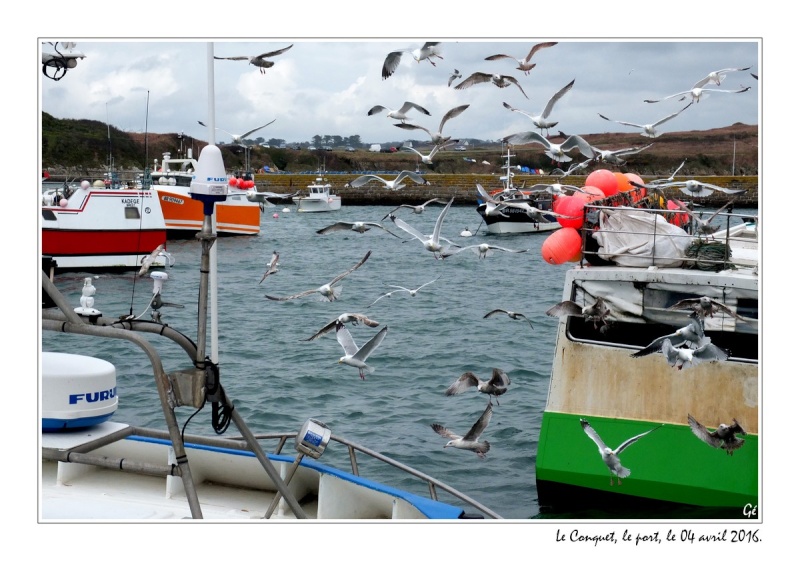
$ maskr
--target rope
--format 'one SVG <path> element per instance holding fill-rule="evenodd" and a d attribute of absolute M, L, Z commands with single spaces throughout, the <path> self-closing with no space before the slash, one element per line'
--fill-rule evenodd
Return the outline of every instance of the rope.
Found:
<path fill-rule="evenodd" d="M 686 250 L 686 257 L 694 260 L 691 264 L 689 268 L 695 268 L 708 271 L 717 271 L 734 268 L 734 266 L 728 262 L 731 257 L 731 252 L 730 248 L 727 244 L 717 241 L 708 241 L 701 239 L 695 239 Z"/>

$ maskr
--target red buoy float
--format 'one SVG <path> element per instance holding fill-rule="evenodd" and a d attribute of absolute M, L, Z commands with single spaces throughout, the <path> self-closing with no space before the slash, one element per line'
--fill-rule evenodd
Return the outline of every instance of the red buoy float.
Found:
<path fill-rule="evenodd" d="M 545 261 L 551 264 L 559 265 L 572 260 L 581 253 L 582 245 L 582 237 L 576 228 L 566 227 L 555 231 L 546 238 L 542 246 L 541 252 Z"/>
<path fill-rule="evenodd" d="M 614 195 L 618 192 L 618 183 L 614 173 L 606 169 L 599 169 L 590 173 L 585 180 L 585 186 L 590 186 L 597 187 L 602 190 L 606 197 Z"/>
<path fill-rule="evenodd" d="M 584 220 L 584 207 L 587 201 L 582 197 L 574 196 L 563 197 L 556 212 L 561 215 L 567 216 L 569 218 L 557 217 L 557 220 L 562 227 L 579 229 L 583 226 Z"/>

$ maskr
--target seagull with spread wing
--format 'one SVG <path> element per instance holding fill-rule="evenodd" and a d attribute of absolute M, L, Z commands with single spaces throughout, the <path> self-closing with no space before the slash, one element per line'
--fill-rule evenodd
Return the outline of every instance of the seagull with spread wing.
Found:
<path fill-rule="evenodd" d="M 340 221 L 319 230 L 315 233 L 323 235 L 338 231 L 349 231 L 363 234 L 373 228 L 379 228 L 398 238 L 401 236 L 399 236 L 379 223 L 358 221 L 354 222 L 346 222 Z"/>
<path fill-rule="evenodd" d="M 267 266 L 266 272 L 263 275 L 259 283 L 260 284 L 270 275 L 278 272 L 279 258 L 279 253 L 274 250 L 270 261 Z"/>
<path fill-rule="evenodd" d="M 751 87 L 747 87 L 743 87 L 737 90 L 724 90 L 712 88 L 694 87 L 692 89 L 680 92 L 655 100 L 643 100 L 647 103 L 654 103 L 677 97 L 679 97 L 678 101 L 684 101 L 688 95 L 692 98 L 690 103 L 698 103 L 703 99 L 707 98 L 709 94 L 713 92 L 718 93 L 744 93 L 751 89 Z"/>
<path fill-rule="evenodd" d="M 740 448 L 744 445 L 745 440 L 737 436 L 737 434 L 745 435 L 747 434 L 735 418 L 730 425 L 722 423 L 718 425 L 717 429 L 710 431 L 702 425 L 690 414 L 688 416 L 688 423 L 693 434 L 706 444 L 714 448 L 720 448 L 726 451 L 727 454 L 732 456 L 735 450 Z"/>
<path fill-rule="evenodd" d="M 687 180 L 685 181 L 672 181 L 658 184 L 658 188 L 663 189 L 670 187 L 677 187 L 684 193 L 693 197 L 709 197 L 716 191 L 731 195 L 739 195 L 745 193 L 746 189 L 734 189 L 721 187 L 708 183 L 695 180 Z"/>
<path fill-rule="evenodd" d="M 426 250 L 432 252 L 435 258 L 440 259 L 442 251 L 446 248 L 440 241 L 445 241 L 448 245 L 456 245 L 440 235 L 443 221 L 455 198 L 451 198 L 440 213 L 438 217 L 431 235 L 424 235 L 415 228 L 392 214 L 388 217 L 400 228 L 413 236 L 421 242 Z"/>
<path fill-rule="evenodd" d="M 456 79 L 460 79 L 462 76 L 458 69 L 454 69 L 454 71 L 453 71 L 448 79 L 448 86 L 449 88 Z"/>
<path fill-rule="evenodd" d="M 438 131 L 433 132 L 422 126 L 403 122 L 395 124 L 395 126 L 408 130 L 418 129 L 427 132 L 431 138 L 431 142 L 438 146 L 446 143 L 451 140 L 451 137 L 445 137 L 443 134 L 443 128 L 446 122 L 459 115 L 469 107 L 469 104 L 468 104 L 455 107 L 446 112 L 441 121 L 439 126 Z"/>
<path fill-rule="evenodd" d="M 272 67 L 276 63 L 267 59 L 281 54 L 290 49 L 294 45 L 292 44 L 287 47 L 274 51 L 265 53 L 255 56 L 245 56 L 223 57 L 214 56 L 214 59 L 221 60 L 247 60 L 251 64 L 259 68 L 260 73 L 265 74 L 265 69 Z"/>
<path fill-rule="evenodd" d="M 592 147 L 595 153 L 595 161 L 600 162 L 605 162 L 621 166 L 625 165 L 626 161 L 621 158 L 621 156 L 630 156 L 638 153 L 651 147 L 653 143 L 640 147 L 633 147 L 614 150 L 606 150 L 597 148 L 593 146 Z"/>
<path fill-rule="evenodd" d="M 660 136 L 662 132 L 657 130 L 656 127 L 676 117 L 693 104 L 689 103 L 681 109 L 653 123 L 643 124 L 639 124 L 623 121 L 618 121 L 610 119 L 599 113 L 598 114 L 602 119 L 624 125 L 642 129 L 641 135 L 646 137 L 653 138 Z"/>
<path fill-rule="evenodd" d="M 513 145 L 523 145 L 533 142 L 545 147 L 545 153 L 553 160 L 557 162 L 568 162 L 572 160 L 566 153 L 576 149 L 587 158 L 593 158 L 595 154 L 590 144 L 579 135 L 569 135 L 563 143 L 556 143 L 552 142 L 535 131 L 528 131 L 508 136 L 503 141 Z"/>
<path fill-rule="evenodd" d="M 591 321 L 596 329 L 599 322 L 605 327 L 607 324 L 607 319 L 610 315 L 611 311 L 608 305 L 603 297 L 597 296 L 594 302 L 583 306 L 573 301 L 568 300 L 557 304 L 552 307 L 545 312 L 549 317 L 558 317 L 569 316 L 582 317 L 586 321 Z"/>
<path fill-rule="evenodd" d="M 675 347 L 686 345 L 694 348 L 698 348 L 710 340 L 705 334 L 703 323 L 701 319 L 697 313 L 693 312 L 689 317 L 690 322 L 686 325 L 666 335 L 658 337 L 649 344 L 638 351 L 629 355 L 632 357 L 640 357 L 663 351 L 663 342 L 668 341 Z"/>
<path fill-rule="evenodd" d="M 506 310 L 502 309 L 493 309 L 482 317 L 485 319 L 498 314 L 505 314 L 510 318 L 514 320 L 525 320 L 533 330 L 534 328 L 532 322 L 523 314 L 519 312 Z"/>
<path fill-rule="evenodd" d="M 408 293 L 411 297 L 415 297 L 418 291 L 427 286 L 439 279 L 441 275 L 435 279 L 431 280 L 414 289 L 410 289 L 402 286 L 396 285 L 388 285 L 389 287 L 397 289 L 383 294 L 370 304 L 366 307 L 368 308 L 373 305 L 383 298 L 390 297 L 394 294 L 398 292 L 404 292 Z"/>
<path fill-rule="evenodd" d="M 687 309 L 691 310 L 701 318 L 712 317 L 713 319 L 715 313 L 721 312 L 740 320 L 745 321 L 756 321 L 752 318 L 747 318 L 738 314 L 725 304 L 707 296 L 703 296 L 696 298 L 682 299 L 668 308 L 670 310 L 680 310 Z"/>
<path fill-rule="evenodd" d="M 720 348 L 711 342 L 710 338 L 706 337 L 701 345 L 695 348 L 683 347 L 675 347 L 669 338 L 665 339 L 663 342 L 661 351 L 665 356 L 669 365 L 678 369 L 682 370 L 684 366 L 689 367 L 702 362 L 717 361 L 724 361 L 728 359 L 731 353 L 729 350 Z"/>
<path fill-rule="evenodd" d="M 729 72 L 747 71 L 752 67 L 746 67 L 744 68 L 727 68 L 711 72 L 706 76 L 697 82 L 692 88 L 700 88 L 710 83 L 713 83 L 719 86 Z"/>
<path fill-rule="evenodd" d="M 517 86 L 526 98 L 529 98 L 515 77 L 506 75 L 475 72 L 453 88 L 461 91 L 476 84 L 485 83 L 490 83 L 500 88 L 505 88 L 511 85 Z"/>
<path fill-rule="evenodd" d="M 470 371 L 465 372 L 446 389 L 445 395 L 450 396 L 461 394 L 470 388 L 475 387 L 481 393 L 488 394 L 490 404 L 494 395 L 496 405 L 500 406 L 498 396 L 506 393 L 510 384 L 510 380 L 506 372 L 498 368 L 493 368 L 491 377 L 485 381 L 479 379 L 477 375 Z"/>
<path fill-rule="evenodd" d="M 375 321 L 363 314 L 357 313 L 347 312 L 341 314 L 331 321 L 310 337 L 302 340 L 307 341 L 315 340 L 318 338 L 334 329 L 340 324 L 349 324 L 356 325 L 360 324 L 372 327 L 377 327 L 380 322 Z"/>
<path fill-rule="evenodd" d="M 542 42 L 534 45 L 525 57 L 519 59 L 511 55 L 505 54 L 498 54 L 487 57 L 484 59 L 490 61 L 503 59 L 507 58 L 513 60 L 519 65 L 515 68 L 521 71 L 526 75 L 529 75 L 531 70 L 537 65 L 530 62 L 534 54 L 541 49 L 551 47 L 557 44 L 557 42 Z"/>
<path fill-rule="evenodd" d="M 392 75 L 398 67 L 402 57 L 405 54 L 410 54 L 415 61 L 420 62 L 426 59 L 432 66 L 436 66 L 433 58 L 444 59 L 440 54 L 441 51 L 440 42 L 425 42 L 421 48 L 413 49 L 407 49 L 392 51 L 386 57 L 382 66 L 382 79 L 386 79 Z"/>
<path fill-rule="evenodd" d="M 381 343 L 385 337 L 388 330 L 388 326 L 383 327 L 377 334 L 360 348 L 356 344 L 352 336 L 344 324 L 340 322 L 335 325 L 337 338 L 345 353 L 338 361 L 339 364 L 345 364 L 357 368 L 361 379 L 365 381 L 365 372 L 370 374 L 374 372 L 375 368 L 365 362 L 373 352 Z"/>
<path fill-rule="evenodd" d="M 487 440 L 482 441 L 478 441 L 478 439 L 487 427 L 492 415 L 492 404 L 491 400 L 480 417 L 471 428 L 463 437 L 454 433 L 447 428 L 440 424 L 436 423 L 431 424 L 431 428 L 438 434 L 443 437 L 449 439 L 444 448 L 451 447 L 468 450 L 475 452 L 480 459 L 485 459 L 485 454 L 490 450 L 490 444 Z"/>
<path fill-rule="evenodd" d="M 266 124 L 258 127 L 239 135 L 230 132 L 216 126 L 215 129 L 229 134 L 232 138 L 231 144 L 243 145 L 242 143 L 244 139 L 253 133 L 258 131 L 273 123 L 277 119 L 273 119 L 273 120 Z M 206 126 L 202 121 L 198 121 L 199 124 L 205 127 Z"/>
<path fill-rule="evenodd" d="M 403 183 L 407 178 L 418 184 L 424 184 L 425 180 L 420 174 L 407 170 L 403 170 L 392 180 L 388 180 L 373 174 L 369 174 L 360 176 L 350 182 L 350 187 L 358 188 L 371 181 L 378 181 L 383 183 L 385 189 L 396 191 L 404 187 Z"/>
<path fill-rule="evenodd" d="M 733 203 L 733 200 L 729 201 L 717 210 L 707 218 L 702 218 L 690 209 L 681 201 L 677 199 L 671 199 L 679 208 L 691 216 L 695 223 L 695 232 L 706 235 L 712 234 L 720 229 L 720 225 L 712 226 L 710 223 L 717 215 Z"/>
<path fill-rule="evenodd" d="M 455 249 L 448 248 L 440 254 L 443 259 L 451 256 L 466 250 L 470 250 L 477 255 L 479 259 L 483 259 L 490 255 L 495 251 L 500 251 L 514 253 L 521 253 L 529 251 L 528 249 L 521 250 L 505 248 L 503 247 L 487 243 L 482 243 L 475 245 L 462 247 Z"/>
<path fill-rule="evenodd" d="M 380 105 L 375 105 L 368 111 L 367 115 L 370 116 L 374 115 L 383 111 L 387 111 L 387 118 L 391 118 L 399 120 L 403 123 L 412 119 L 408 116 L 408 112 L 413 109 L 430 116 L 430 112 L 422 106 L 410 101 L 405 101 L 403 105 L 398 109 L 393 109 Z"/>
<path fill-rule="evenodd" d="M 333 286 L 337 283 L 364 264 L 371 254 L 369 250 L 362 259 L 355 265 L 346 271 L 337 276 L 329 282 L 317 288 L 304 291 L 290 296 L 282 297 L 278 297 L 269 295 L 265 295 L 266 298 L 276 301 L 285 301 L 299 298 L 317 293 L 322 297 L 322 300 L 333 301 L 339 297 L 342 289 L 340 286 Z"/>
<path fill-rule="evenodd" d="M 627 478 L 632 471 L 622 465 L 618 456 L 628 447 L 650 433 L 664 425 L 659 425 L 645 432 L 627 439 L 615 449 L 609 448 L 588 421 L 584 419 L 580 419 L 580 423 L 584 431 L 597 446 L 602 459 L 611 473 L 610 483 L 613 487 L 613 476 L 617 475 L 617 485 L 621 485 L 621 478 Z"/>
<path fill-rule="evenodd" d="M 571 89 L 574 84 L 575 80 L 573 80 L 553 95 L 547 103 L 541 114 L 535 115 L 513 107 L 504 101 L 503 106 L 513 112 L 517 112 L 529 118 L 540 132 L 547 134 L 547 130 L 557 125 L 558 121 L 547 121 L 550 115 L 556 102 L 557 102 Z"/>
<path fill-rule="evenodd" d="M 412 147 L 408 146 L 402 146 L 400 150 L 404 150 L 412 152 L 416 154 L 420 157 L 421 162 L 429 165 L 433 165 L 433 158 L 439 150 L 444 149 L 456 143 L 452 141 L 441 144 L 437 144 L 433 146 L 433 147 L 427 155 L 425 155 L 420 152 Z M 399 126 L 402 124 L 398 124 L 394 126 Z M 413 128 L 413 125 L 407 125 Z"/>
<path fill-rule="evenodd" d="M 425 211 L 426 205 L 433 203 L 439 204 L 446 205 L 448 201 L 443 199 L 437 198 L 433 198 L 419 205 L 402 204 L 398 206 L 393 209 L 382 218 L 381 221 L 385 220 L 397 210 L 401 208 L 410 208 L 414 214 L 420 214 Z"/>

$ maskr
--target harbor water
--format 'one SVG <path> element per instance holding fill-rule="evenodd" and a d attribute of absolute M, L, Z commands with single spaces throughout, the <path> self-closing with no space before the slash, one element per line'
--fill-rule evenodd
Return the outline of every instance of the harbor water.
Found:
<path fill-rule="evenodd" d="M 552 363 L 557 319 L 546 316 L 544 311 L 561 300 L 565 270 L 575 263 L 553 266 L 542 260 L 541 247 L 548 234 L 488 235 L 474 206 L 452 206 L 445 218 L 440 235 L 461 246 L 486 242 L 526 253 L 496 251 L 483 260 L 470 250 L 439 260 L 386 218 L 382 223 L 402 240 L 376 227 L 363 234 L 344 230 L 320 236 L 316 231 L 337 221 L 381 221 L 392 206 L 343 206 L 339 212 L 297 213 L 295 206 L 265 208 L 260 236 L 219 238 L 216 243 L 218 322 L 218 345 L 207 339 L 207 354 L 217 351 L 222 386 L 255 434 L 297 431 L 309 417 L 326 423 L 336 435 L 361 444 L 430 475 L 481 502 L 506 519 L 524 520 L 547 517 L 538 504 L 535 476 L 536 453 Z M 88 354 L 115 363 L 120 405 L 112 420 L 154 428 L 165 428 L 150 364 L 142 350 L 127 341 L 42 332 L 42 350 Z M 55 284 L 77 308 L 84 280 L 89 275 L 96 289 L 95 306 L 107 318 L 133 314 L 149 321 L 153 282 L 132 272 L 115 274 L 66 272 L 55 275 Z M 181 305 L 161 307 L 162 322 L 196 340 L 201 243 L 194 239 L 167 242 L 174 262 L 162 292 L 164 302 Z M 512 384 L 502 396 L 482 437 L 492 445 L 484 460 L 469 451 L 443 447 L 447 441 L 432 430 L 431 423 L 440 423 L 458 434 L 465 434 L 487 406 L 487 397 L 474 390 L 448 397 L 444 390 L 467 370 L 486 380 L 494 367 L 507 371 Z M 381 323 L 378 328 L 347 325 L 359 347 L 386 325 L 388 335 L 367 362 L 376 369 L 362 381 L 356 368 L 337 363 L 343 352 L 333 331 L 313 341 L 304 341 L 343 312 L 360 312 Z M 427 496 L 427 486 L 404 473 L 360 458 L 360 475 Z M 286 301 L 272 301 L 264 295 L 287 296 L 318 287 L 355 265 L 368 251 L 372 253 L 364 265 L 342 280 L 340 299 L 328 303 L 316 294 Z M 213 434 L 210 405 L 198 412 L 188 407 L 177 408 L 178 423 L 188 433 Z M 192 367 L 185 352 L 165 338 L 147 336 L 161 354 L 167 373 Z M 431 233 L 442 206 L 431 204 L 419 216 L 402 207 L 395 214 L 425 234 Z M 279 271 L 260 282 L 274 250 L 280 254 Z M 524 313 L 532 324 L 500 314 L 483 318 L 497 308 Z M 333 452 L 320 459 L 347 470 L 348 458 Z M 402 291 L 374 301 L 399 286 L 413 289 L 431 281 L 413 297 Z M 470 238 L 458 235 L 466 228 L 478 234 Z M 224 436 L 239 436 L 232 424 Z M 459 504 L 441 492 L 438 499 Z"/>

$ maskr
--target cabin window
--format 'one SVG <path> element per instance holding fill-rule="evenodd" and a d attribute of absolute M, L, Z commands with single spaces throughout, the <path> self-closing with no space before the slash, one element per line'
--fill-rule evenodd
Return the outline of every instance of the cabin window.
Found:
<path fill-rule="evenodd" d="M 657 338 L 671 333 L 687 324 L 691 310 L 666 310 L 671 306 L 682 300 L 711 294 L 685 292 L 686 286 L 622 282 L 608 283 L 597 282 L 574 287 L 573 300 L 581 305 L 595 300 L 585 295 L 590 294 L 603 296 L 610 304 L 614 319 L 608 320 L 605 326 L 599 321 L 596 325 L 579 317 L 569 317 L 567 324 L 567 334 L 570 339 L 595 344 L 625 347 L 644 347 Z M 730 359 L 758 361 L 758 300 L 747 296 L 745 289 L 740 294 L 722 297 L 712 296 L 715 300 L 723 302 L 745 318 L 754 318 L 753 322 L 736 321 L 728 315 L 719 313 L 705 320 L 706 334 L 714 344 L 732 352 Z M 698 287 L 699 292 L 709 287 Z M 619 298 L 615 306 L 614 297 Z"/>
<path fill-rule="evenodd" d="M 53 211 L 51 210 L 46 209 L 42 209 L 42 216 L 43 220 L 51 221 L 55 221 L 56 217 Z"/>
<path fill-rule="evenodd" d="M 124 210 L 126 219 L 140 219 L 140 215 L 138 207 L 127 206 Z"/>

